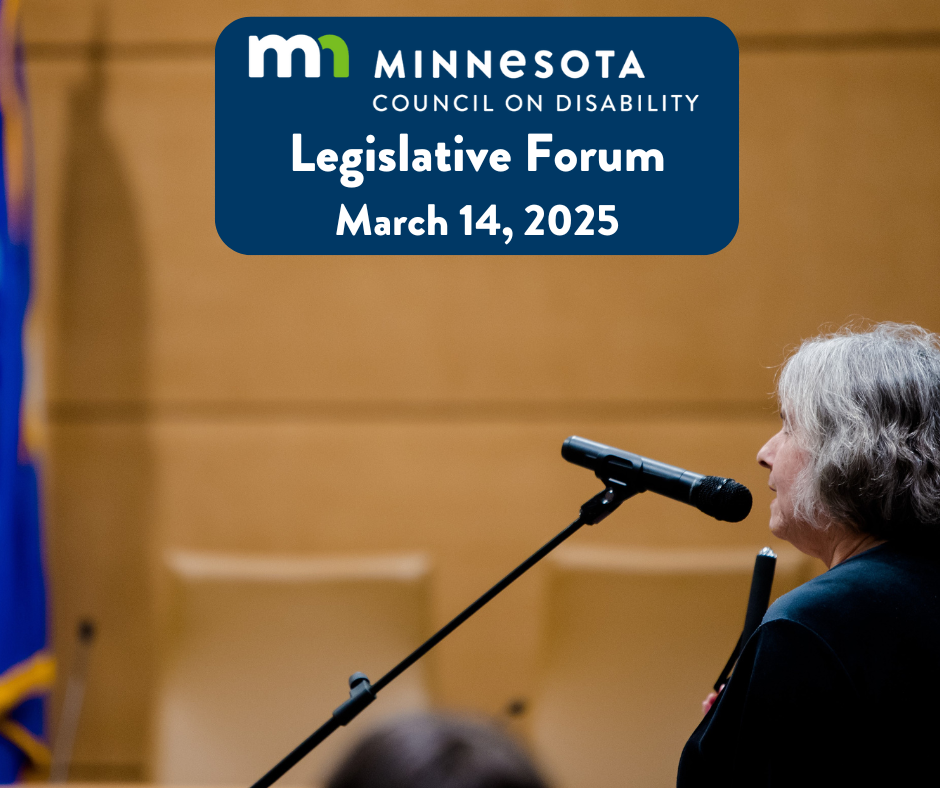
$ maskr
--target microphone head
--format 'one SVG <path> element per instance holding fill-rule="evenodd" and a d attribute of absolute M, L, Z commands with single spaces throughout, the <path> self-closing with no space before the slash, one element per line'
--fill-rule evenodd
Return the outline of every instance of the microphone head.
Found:
<path fill-rule="evenodd" d="M 700 483 L 694 487 L 691 494 L 690 503 L 703 512 L 721 521 L 734 522 L 740 522 L 748 516 L 752 507 L 752 497 L 750 491 L 743 485 L 733 480 L 720 477 L 709 476 L 702 479 Z"/>

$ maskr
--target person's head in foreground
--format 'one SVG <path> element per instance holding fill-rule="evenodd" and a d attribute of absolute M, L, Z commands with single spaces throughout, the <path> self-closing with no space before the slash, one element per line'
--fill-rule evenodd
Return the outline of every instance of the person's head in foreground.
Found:
<path fill-rule="evenodd" d="M 925 535 L 940 524 L 940 337 L 916 326 L 885 323 L 862 332 L 847 330 L 805 341 L 783 366 L 777 385 L 783 427 L 758 453 L 758 461 L 770 470 L 769 485 L 778 494 L 771 506 L 771 532 L 832 566 L 884 541 Z"/>
<path fill-rule="evenodd" d="M 493 725 L 450 715 L 422 714 L 397 719 L 378 728 L 357 744 L 342 762 L 327 783 L 327 788 L 546 788 L 546 784 L 539 775 L 526 753 L 509 736 Z"/>

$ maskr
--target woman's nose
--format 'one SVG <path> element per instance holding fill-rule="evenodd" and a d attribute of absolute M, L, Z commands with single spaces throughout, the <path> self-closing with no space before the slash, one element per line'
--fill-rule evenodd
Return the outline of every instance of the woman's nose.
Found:
<path fill-rule="evenodd" d="M 774 446 L 777 435 L 776 435 L 767 441 L 759 451 L 756 458 L 759 465 L 771 470 L 775 453 Z"/>

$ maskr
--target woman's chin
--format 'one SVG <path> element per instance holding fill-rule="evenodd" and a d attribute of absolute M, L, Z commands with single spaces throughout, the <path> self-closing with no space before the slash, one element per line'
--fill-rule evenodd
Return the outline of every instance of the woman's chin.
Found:
<path fill-rule="evenodd" d="M 788 541 L 787 534 L 788 530 L 785 523 L 775 514 L 772 514 L 769 525 L 769 529 L 773 536 L 783 540 Z"/>

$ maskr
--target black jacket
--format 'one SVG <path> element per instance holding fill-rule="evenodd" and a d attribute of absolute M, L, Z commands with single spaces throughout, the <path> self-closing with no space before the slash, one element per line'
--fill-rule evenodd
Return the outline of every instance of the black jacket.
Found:
<path fill-rule="evenodd" d="M 777 600 L 745 648 L 727 687 L 686 744 L 679 765 L 677 788 L 708 786 L 898 786 L 940 784 L 940 565 L 935 544 L 887 542 L 850 559 Z"/>

